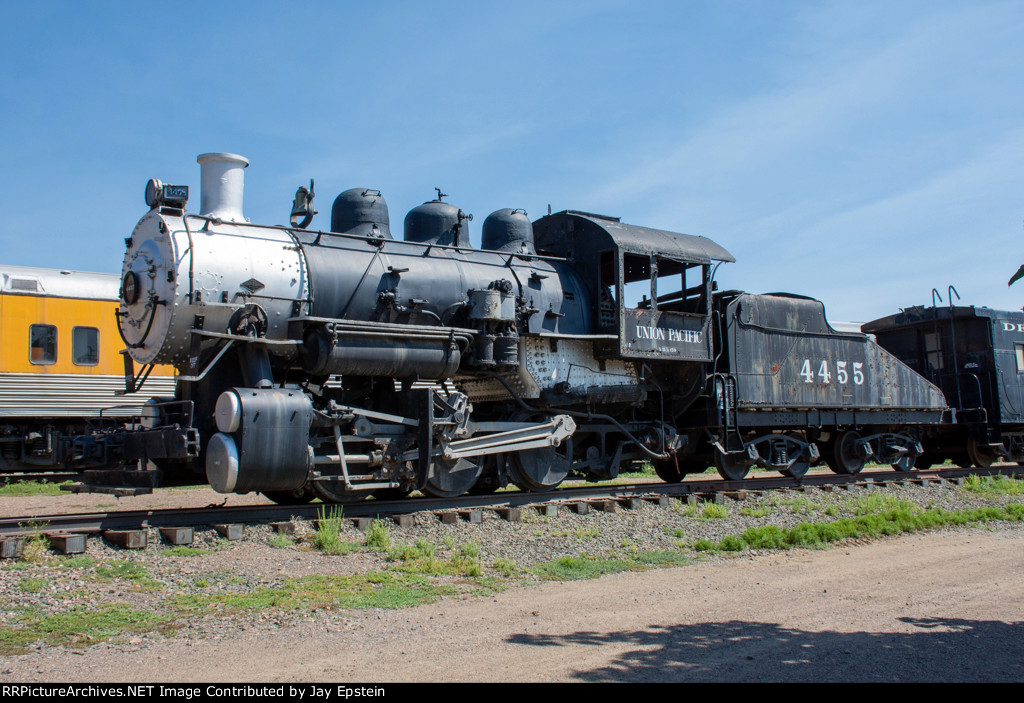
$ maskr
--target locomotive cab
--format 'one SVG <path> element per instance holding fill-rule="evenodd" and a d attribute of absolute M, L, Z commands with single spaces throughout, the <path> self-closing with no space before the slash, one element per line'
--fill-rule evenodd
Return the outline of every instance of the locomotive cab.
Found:
<path fill-rule="evenodd" d="M 624 224 L 618 218 L 575 211 L 565 211 L 539 219 L 534 225 L 536 243 L 539 252 L 573 259 L 587 286 L 594 308 L 596 331 L 606 339 L 594 349 L 598 358 L 644 359 L 708 362 L 713 358 L 713 339 L 709 333 L 711 314 L 712 268 L 715 262 L 735 262 L 726 250 L 707 238 Z"/>

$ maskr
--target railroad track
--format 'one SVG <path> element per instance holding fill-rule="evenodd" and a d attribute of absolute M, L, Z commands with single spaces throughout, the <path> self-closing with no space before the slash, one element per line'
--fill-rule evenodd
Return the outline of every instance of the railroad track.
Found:
<path fill-rule="evenodd" d="M 675 484 L 643 483 L 563 488 L 545 494 L 510 492 L 481 496 L 462 496 L 452 499 L 413 498 L 396 501 L 367 501 L 342 505 L 343 516 L 364 531 L 374 519 L 387 519 L 410 526 L 416 513 L 434 512 L 445 522 L 481 522 L 484 511 L 492 511 L 508 520 L 518 520 L 521 508 L 530 507 L 554 514 L 563 509 L 577 512 L 629 510 L 646 501 L 667 505 L 670 499 L 717 501 L 728 499 L 741 500 L 750 495 L 779 490 L 835 489 L 909 482 L 920 484 L 936 481 L 963 480 L 968 474 L 1024 476 L 1024 466 L 1007 465 L 988 468 L 945 468 L 906 472 L 887 470 L 868 471 L 852 476 L 823 473 L 809 474 L 799 480 L 783 477 L 752 478 L 739 482 L 699 477 Z M 212 504 L 201 508 L 134 510 L 88 513 L 0 517 L 0 557 L 17 556 L 26 537 L 43 531 L 57 548 L 68 553 L 84 551 L 86 537 L 100 536 L 124 547 L 145 547 L 151 527 L 160 531 L 163 540 L 171 544 L 191 544 L 194 529 L 214 527 L 229 539 L 238 539 L 244 532 L 244 525 L 270 524 L 283 531 L 294 524 L 294 519 L 318 520 L 326 506 L 322 503 L 298 506 L 263 505 L 230 507 Z"/>

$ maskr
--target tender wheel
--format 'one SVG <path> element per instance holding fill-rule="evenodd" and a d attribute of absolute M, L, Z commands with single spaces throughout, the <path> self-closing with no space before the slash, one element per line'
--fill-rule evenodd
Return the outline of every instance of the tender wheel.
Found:
<path fill-rule="evenodd" d="M 653 459 L 651 463 L 658 477 L 664 481 L 670 483 L 677 483 L 682 481 L 687 474 L 696 473 L 701 473 L 706 469 L 706 465 L 702 465 L 698 462 L 691 458 L 681 459 L 677 456 L 662 460 Z"/>
<path fill-rule="evenodd" d="M 967 448 L 967 455 L 970 460 L 976 467 L 983 468 L 988 468 L 994 462 L 996 458 L 993 452 L 987 447 L 982 446 L 978 444 L 973 436 L 968 439 Z"/>
<path fill-rule="evenodd" d="M 383 501 L 394 501 L 406 498 L 412 491 L 401 488 L 388 488 L 384 489 L 376 490 L 372 493 L 372 497 L 376 500 Z"/>
<path fill-rule="evenodd" d="M 926 470 L 937 463 L 942 463 L 940 459 L 932 455 L 925 453 L 918 457 L 915 466 L 918 470 Z"/>
<path fill-rule="evenodd" d="M 891 467 L 896 471 L 912 471 L 915 466 L 917 457 L 908 455 L 904 455 L 896 462 L 891 464 Z"/>
<path fill-rule="evenodd" d="M 469 491 L 480 476 L 482 469 L 480 465 L 466 459 L 445 460 L 436 458 L 426 484 L 422 490 L 426 494 L 439 498 L 449 498 L 461 495 Z"/>
<path fill-rule="evenodd" d="M 263 495 L 275 503 L 281 505 L 302 505 L 310 503 L 316 496 L 306 487 L 290 491 L 264 491 Z"/>
<path fill-rule="evenodd" d="M 541 492 L 554 489 L 566 478 L 570 469 L 570 460 L 555 447 L 548 447 L 523 451 L 513 454 L 509 463 L 510 477 L 513 483 L 521 489 L 526 491 Z"/>
<path fill-rule="evenodd" d="M 859 433 L 852 430 L 848 430 L 839 434 L 836 438 L 831 455 L 826 461 L 829 466 L 836 474 L 856 474 L 862 471 L 867 459 L 860 456 L 857 447 L 862 439 Z"/>
<path fill-rule="evenodd" d="M 744 454 L 725 454 L 715 451 L 715 464 L 719 473 L 724 479 L 737 481 L 742 480 L 747 474 L 750 468 L 750 464 L 742 458 Z"/>
<path fill-rule="evenodd" d="M 794 462 L 787 468 L 780 471 L 783 475 L 798 479 L 803 477 L 808 471 L 810 467 L 810 463 L 805 456 Z M 802 442 L 806 442 L 806 438 L 802 433 L 787 433 L 787 435 Z"/>

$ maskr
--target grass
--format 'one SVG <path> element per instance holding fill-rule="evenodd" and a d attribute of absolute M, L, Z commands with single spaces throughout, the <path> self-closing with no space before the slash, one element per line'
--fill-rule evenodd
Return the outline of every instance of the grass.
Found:
<path fill-rule="evenodd" d="M 28 645 L 38 642 L 47 644 L 74 647 L 99 643 L 127 634 L 155 631 L 170 632 L 174 629 L 171 623 L 176 619 L 174 613 L 158 613 L 151 610 L 142 610 L 119 604 L 109 604 L 98 606 L 75 606 L 64 612 L 44 615 L 33 609 L 23 609 L 6 620 L 4 625 L 0 627 L 0 654 L 15 654 L 25 652 Z"/>
<path fill-rule="evenodd" d="M 67 492 L 60 489 L 60 486 L 70 484 L 70 480 L 57 483 L 52 483 L 45 480 L 39 481 L 24 481 L 20 480 L 15 482 L 0 485 L 0 497 L 52 496 L 63 495 L 67 495 Z"/>
<path fill-rule="evenodd" d="M 849 500 L 844 502 L 846 508 L 858 516 L 872 514 L 888 510 L 898 510 L 902 509 L 911 510 L 915 509 L 913 505 L 908 501 L 899 499 L 879 493 L 872 493 L 865 496 Z"/>
<path fill-rule="evenodd" d="M 40 593 L 49 583 L 49 579 L 42 577 L 23 577 L 18 584 L 18 589 L 24 592 L 33 593 Z"/>
<path fill-rule="evenodd" d="M 958 525 L 983 524 L 998 520 L 1018 522 L 1024 520 L 1024 504 L 1013 503 L 1000 507 L 994 506 L 956 511 L 947 511 L 940 508 L 921 509 L 895 500 L 896 507 L 883 507 L 877 512 L 860 514 L 853 518 L 842 518 L 831 522 L 802 523 L 787 529 L 770 526 L 751 528 L 738 535 L 728 535 L 717 543 L 707 540 L 698 540 L 691 545 L 694 550 L 702 552 L 723 551 L 741 551 L 745 549 L 787 549 L 793 547 L 819 547 L 848 538 L 870 538 Z"/>
<path fill-rule="evenodd" d="M 95 566 L 94 572 L 97 578 L 104 581 L 125 580 L 132 582 L 138 588 L 150 590 L 160 586 L 160 582 L 154 579 L 146 567 L 128 560 L 117 560 L 107 563 L 102 563 Z"/>
<path fill-rule="evenodd" d="M 289 548 L 295 546 L 296 542 L 287 533 L 279 532 L 273 535 L 268 541 L 269 545 L 276 548 Z"/>
<path fill-rule="evenodd" d="M 637 552 L 624 556 L 601 557 L 588 555 L 584 553 L 578 556 L 567 556 L 539 564 L 529 569 L 532 573 L 544 580 L 563 581 L 591 579 L 604 575 L 626 571 L 641 571 L 652 567 L 685 565 L 691 563 L 690 558 L 678 551 L 650 551 L 648 552 Z"/>
<path fill-rule="evenodd" d="M 279 586 L 262 588 L 249 593 L 192 594 L 172 597 L 169 602 L 181 616 L 196 617 L 218 614 L 272 610 L 342 609 L 401 608 L 432 602 L 441 596 L 455 594 L 459 590 L 452 586 L 434 584 L 427 578 L 416 574 L 374 572 L 349 576 L 319 575 L 287 580 Z"/>
<path fill-rule="evenodd" d="M 191 557 L 204 555 L 212 553 L 212 550 L 179 545 L 179 546 L 170 547 L 163 550 L 163 553 L 168 556 L 183 557 Z"/>
<path fill-rule="evenodd" d="M 1019 495 L 1024 494 L 1024 480 L 1017 479 L 1003 475 L 987 476 L 972 475 L 966 476 L 963 488 L 968 491 L 986 496 L 1005 495 Z"/>
<path fill-rule="evenodd" d="M 438 556 L 436 547 L 426 540 L 419 539 L 412 545 L 401 545 L 390 550 L 387 556 L 388 561 L 400 563 L 399 568 L 405 572 L 433 576 L 454 576 L 483 577 L 483 569 L 479 560 L 480 544 L 476 542 L 465 543 L 451 553 L 447 560 Z"/>

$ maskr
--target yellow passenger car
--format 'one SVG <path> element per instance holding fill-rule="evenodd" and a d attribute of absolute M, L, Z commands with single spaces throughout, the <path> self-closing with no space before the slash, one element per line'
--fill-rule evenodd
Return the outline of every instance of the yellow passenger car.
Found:
<path fill-rule="evenodd" d="M 105 425 L 121 424 L 140 414 L 142 405 L 150 396 L 173 395 L 173 368 L 156 367 L 140 393 L 118 395 L 125 389 L 123 358 L 120 352 L 124 347 L 115 320 L 120 277 L 110 274 L 0 265 L 0 472 L 62 468 L 61 453 L 58 448 L 62 438 Z"/>

